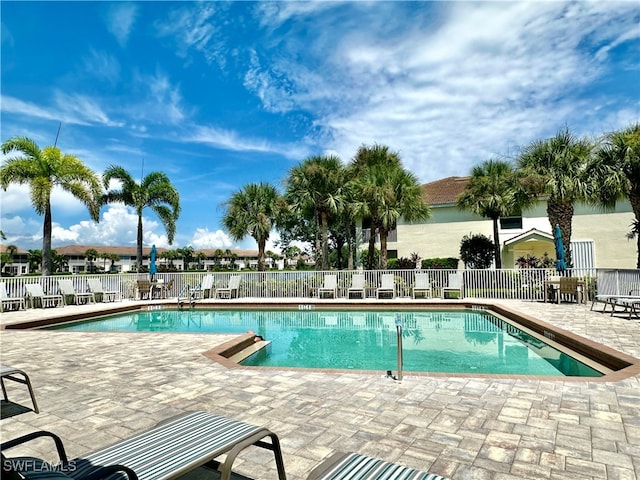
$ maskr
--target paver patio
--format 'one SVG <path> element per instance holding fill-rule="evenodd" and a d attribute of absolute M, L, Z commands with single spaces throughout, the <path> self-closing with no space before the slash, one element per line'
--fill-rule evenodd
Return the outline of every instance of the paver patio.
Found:
<path fill-rule="evenodd" d="M 30 375 L 41 411 L 4 419 L 0 425 L 3 440 L 39 429 L 52 430 L 64 439 L 71 458 L 129 436 L 175 414 L 191 410 L 206 410 L 267 427 L 280 436 L 288 479 L 301 479 L 333 451 L 355 451 L 438 473 L 457 480 L 574 479 L 640 479 L 640 375 L 617 382 L 575 381 L 469 377 L 418 377 L 405 374 L 402 384 L 382 377 L 382 372 L 369 374 L 305 372 L 276 369 L 228 369 L 204 357 L 202 353 L 233 337 L 229 335 L 146 333 L 99 333 L 1 330 L 0 343 L 2 363 L 26 370 Z M 636 357 L 640 357 L 640 322 L 589 311 L 588 306 L 509 301 L 506 305 Z M 259 449 L 248 449 L 237 461 L 237 471 L 257 479 L 276 478 L 273 457 Z M 31 310 L 2 314 L 1 324 L 47 315 L 51 311 Z M 55 461 L 49 444 L 40 443 L 21 451 Z M 70 313 L 101 306 L 63 307 Z M 19 399 L 20 391 L 11 394 Z"/>

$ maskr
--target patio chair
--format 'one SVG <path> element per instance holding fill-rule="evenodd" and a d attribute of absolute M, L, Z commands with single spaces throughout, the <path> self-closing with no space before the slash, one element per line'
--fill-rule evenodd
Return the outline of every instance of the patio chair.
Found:
<path fill-rule="evenodd" d="M 25 303 L 24 298 L 20 297 L 10 297 L 7 292 L 5 282 L 0 282 L 0 312 L 3 312 L 7 310 L 25 310 Z"/>
<path fill-rule="evenodd" d="M 64 306 L 64 300 L 61 294 L 45 294 L 45 293 L 41 285 L 37 283 L 25 283 L 26 294 L 26 298 L 31 308 L 35 308 L 36 304 L 39 304 L 43 308 L 54 306 L 56 307 L 60 306 Z"/>
<path fill-rule="evenodd" d="M 424 273 L 416 273 L 414 286 L 412 290 L 412 295 L 415 300 L 417 294 L 422 293 L 425 298 L 432 298 L 432 288 L 430 279 L 428 274 Z"/>
<path fill-rule="evenodd" d="M 146 279 L 138 279 L 137 281 L 138 299 L 141 300 L 145 299 L 151 300 L 151 294 L 152 284 L 150 280 Z"/>
<path fill-rule="evenodd" d="M 351 298 L 351 294 L 359 294 L 362 299 L 366 298 L 365 287 L 365 278 L 364 274 L 353 274 L 351 287 L 348 288 L 347 293 L 347 298 Z"/>
<path fill-rule="evenodd" d="M 382 460 L 355 453 L 340 453 L 338 452 L 327 459 L 314 469 L 308 475 L 307 480 L 380 480 L 395 479 L 428 480 L 447 480 L 446 478 L 432 473 L 421 471 Z"/>
<path fill-rule="evenodd" d="M 628 317 L 630 320 L 634 315 L 636 318 L 640 318 L 640 296 L 620 296 L 611 300 L 612 309 L 611 316 L 618 312 L 617 307 L 622 307 L 622 313 L 626 312 L 629 314 Z"/>
<path fill-rule="evenodd" d="M 225 298 L 229 299 L 233 298 L 237 298 L 239 294 L 239 289 L 241 278 L 239 275 L 232 275 L 229 280 L 227 287 L 223 287 L 216 289 L 216 296 L 219 298 Z"/>
<path fill-rule="evenodd" d="M 191 298 L 195 300 L 196 299 L 213 298 L 215 289 L 214 284 L 214 275 L 208 274 L 203 277 L 202 282 L 190 290 Z"/>
<path fill-rule="evenodd" d="M 22 370 L 5 365 L 0 365 L 0 383 L 3 395 L 1 413 L 0 417 L 4 418 L 29 411 L 39 413 L 39 409 L 37 404 L 32 386 L 28 375 Z M 5 380 L 10 380 L 25 385 L 28 390 L 33 408 L 29 408 L 15 403 L 9 400 L 5 382 Z"/>
<path fill-rule="evenodd" d="M 380 286 L 376 290 L 376 296 L 379 300 L 381 294 L 386 294 L 391 293 L 391 298 L 395 298 L 395 276 L 392 274 L 381 274 L 381 282 Z"/>
<path fill-rule="evenodd" d="M 581 291 L 578 285 L 578 278 L 572 277 L 560 277 L 558 294 L 557 297 L 557 303 L 560 303 L 561 297 L 565 296 L 572 297 L 576 300 L 577 303 L 581 303 Z"/>
<path fill-rule="evenodd" d="M 58 471 L 65 475 L 55 478 L 79 480 L 94 479 L 106 465 L 113 465 L 115 469 L 123 467 L 132 473 L 141 479 L 164 480 L 174 479 L 212 462 L 218 457 L 225 454 L 224 462 L 220 466 L 221 480 L 230 480 L 233 463 L 240 452 L 251 445 L 271 450 L 274 454 L 279 480 L 285 480 L 284 464 L 278 437 L 266 428 L 249 424 L 206 412 L 187 413 L 162 422 L 149 430 L 118 442 L 113 445 L 71 460 L 67 459 L 62 440 L 51 432 L 41 431 L 3 442 L 0 446 L 2 452 L 40 437 L 50 437 L 55 443 L 60 462 Z M 19 456 L 13 462 L 11 458 L 3 459 L 3 467 L 12 466 L 28 479 L 30 470 L 37 469 L 33 462 L 20 461 Z M 269 436 L 270 442 L 264 441 Z"/>
<path fill-rule="evenodd" d="M 318 298 L 324 298 L 324 294 L 330 294 L 331 298 L 337 298 L 337 275 L 329 274 L 324 277 L 324 285 L 318 288 Z"/>
<path fill-rule="evenodd" d="M 63 296 L 63 299 L 66 306 L 70 300 L 73 304 L 78 305 L 82 304 L 95 303 L 95 298 L 93 292 L 78 292 L 73 285 L 72 280 L 68 279 L 59 279 L 58 282 L 59 293 Z"/>
<path fill-rule="evenodd" d="M 447 286 L 442 286 L 442 298 L 445 299 L 447 293 L 458 293 L 458 298 L 463 298 L 463 282 L 462 275 L 459 271 L 455 273 L 449 273 L 448 278 L 448 282 Z"/>
<path fill-rule="evenodd" d="M 113 290 L 111 291 L 105 290 L 99 278 L 89 278 L 87 281 L 89 290 L 94 294 L 94 298 L 98 301 L 105 302 L 113 302 L 120 298 L 120 292 Z"/>

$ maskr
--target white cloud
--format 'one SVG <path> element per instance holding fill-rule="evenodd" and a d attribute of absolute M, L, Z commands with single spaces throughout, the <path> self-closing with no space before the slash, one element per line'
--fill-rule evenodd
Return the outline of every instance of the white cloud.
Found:
<path fill-rule="evenodd" d="M 138 6 L 130 3 L 117 3 L 111 5 L 106 16 L 107 28 L 114 36 L 120 45 L 120 46 L 125 47 L 138 15 Z"/>
<path fill-rule="evenodd" d="M 229 236 L 224 231 L 220 230 L 213 232 L 209 231 L 208 228 L 197 228 L 192 237 L 190 244 L 195 249 L 227 249 L 232 247 L 233 243 Z"/>
<path fill-rule="evenodd" d="M 120 65 L 116 57 L 105 52 L 101 52 L 91 48 L 88 55 L 83 60 L 85 71 L 93 77 L 115 84 L 119 80 L 120 74 Z"/>
<path fill-rule="evenodd" d="M 278 29 L 278 55 L 252 54 L 244 81 L 246 87 L 260 98 L 266 111 L 312 111 L 318 130 L 311 135 L 328 150 L 348 161 L 361 144 L 383 143 L 400 152 L 405 164 L 423 181 L 469 172 L 471 166 L 492 156 L 507 155 L 513 148 L 550 135 L 566 124 L 590 131 L 603 120 L 595 111 L 597 102 L 608 102 L 605 96 L 582 101 L 578 93 L 602 74 L 601 61 L 611 49 L 640 35 L 631 3 L 597 2 L 426 2 L 355 4 L 340 7 L 357 9 L 357 22 L 350 23 L 339 16 L 342 10 L 322 16 L 311 5 L 290 2 L 260 5 L 261 21 Z M 287 40 L 300 34 L 300 24 L 309 29 L 306 36 L 314 41 L 307 44 Z M 410 23 L 404 14 L 392 14 L 405 8 L 413 10 Z M 287 21 L 300 16 L 306 17 L 304 22 Z"/>

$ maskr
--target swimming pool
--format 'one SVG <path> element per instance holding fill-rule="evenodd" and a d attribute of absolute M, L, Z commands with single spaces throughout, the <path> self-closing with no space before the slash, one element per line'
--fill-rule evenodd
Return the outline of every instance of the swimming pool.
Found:
<path fill-rule="evenodd" d="M 424 372 L 599 377 L 603 374 L 560 345 L 525 328 L 483 310 L 403 311 L 261 310 L 140 310 L 104 318 L 48 328 L 78 331 L 102 331 L 196 333 L 242 333 L 252 330 L 269 342 L 268 346 L 245 359 L 241 365 L 379 371 L 395 370 L 397 363 L 397 322 L 402 324 L 403 368 L 404 372 Z"/>

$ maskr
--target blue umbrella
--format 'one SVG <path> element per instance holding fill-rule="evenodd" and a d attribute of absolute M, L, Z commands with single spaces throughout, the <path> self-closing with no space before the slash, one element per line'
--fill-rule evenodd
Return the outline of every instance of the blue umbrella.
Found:
<path fill-rule="evenodd" d="M 564 248 L 561 229 L 557 223 L 554 230 L 554 239 L 556 254 L 556 270 L 561 272 L 566 270 L 567 266 L 566 265 L 564 254 Z"/>
<path fill-rule="evenodd" d="M 149 272 L 151 276 L 152 280 L 153 278 L 157 272 L 156 260 L 157 254 L 156 248 L 155 244 L 153 244 L 151 249 L 150 256 L 150 263 Z"/>

